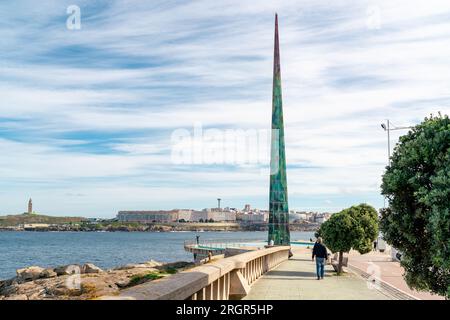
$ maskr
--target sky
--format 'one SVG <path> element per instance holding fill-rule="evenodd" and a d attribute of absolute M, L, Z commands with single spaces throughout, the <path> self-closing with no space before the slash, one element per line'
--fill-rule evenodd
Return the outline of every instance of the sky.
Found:
<path fill-rule="evenodd" d="M 450 4 L 449 0 L 329 1 L 306 0 L 260 1 L 247 0 L 189 1 L 108 1 L 55 0 L 29 1 L 0 1 L 0 214 L 26 212 L 28 198 L 32 198 L 36 212 L 52 215 L 73 215 L 91 217 L 114 217 L 119 210 L 139 210 L 216 207 L 216 198 L 222 198 L 222 206 L 242 208 L 246 203 L 267 210 L 269 190 L 268 157 L 261 156 L 255 161 L 208 161 L 210 157 L 183 163 L 174 161 L 174 150 L 192 149 L 194 138 L 179 144 L 175 133 L 195 134 L 195 127 L 214 133 L 212 145 L 222 145 L 216 138 L 227 132 L 270 132 L 273 58 L 274 16 L 278 11 L 279 22 L 289 204 L 290 209 L 335 212 L 352 205 L 365 202 L 379 208 L 384 204 L 380 193 L 381 177 L 387 163 L 387 135 L 379 125 L 389 119 L 396 126 L 413 126 L 431 114 L 450 112 Z M 405 129 L 392 132 L 391 143 L 393 147 Z M 237 154 L 251 157 L 256 151 L 245 148 Z M 262 138 L 257 142 L 261 149 L 267 146 Z"/>

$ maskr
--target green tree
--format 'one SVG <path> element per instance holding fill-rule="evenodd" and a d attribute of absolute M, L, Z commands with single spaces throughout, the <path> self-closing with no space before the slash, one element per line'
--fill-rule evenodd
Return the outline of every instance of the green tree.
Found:
<path fill-rule="evenodd" d="M 362 232 L 359 237 L 355 238 L 355 243 L 351 246 L 360 253 L 363 254 L 367 253 L 371 251 L 373 247 L 373 243 L 378 236 L 379 232 L 379 222 L 378 213 L 375 208 L 369 205 L 365 204 L 361 204 L 357 206 L 353 206 L 349 208 L 344 210 L 355 220 L 358 226 Z"/>
<path fill-rule="evenodd" d="M 402 265 L 405 269 L 405 278 L 409 286 L 418 290 L 427 290 L 450 298 L 450 123 L 449 116 L 440 116 L 427 118 L 423 122 L 415 127 L 406 135 L 401 137 L 392 155 L 391 163 L 383 177 L 382 193 L 389 200 L 389 208 L 382 211 L 382 217 L 380 226 L 386 241 L 402 253 Z"/>
<path fill-rule="evenodd" d="M 353 249 L 363 254 L 371 251 L 373 241 L 378 237 L 378 218 L 377 211 L 372 207 L 366 204 L 361 204 L 343 210 L 340 212 L 332 215 L 329 220 L 322 224 L 317 234 L 323 237 L 325 245 L 334 253 L 339 252 L 338 274 L 342 273 L 343 254 Z"/>

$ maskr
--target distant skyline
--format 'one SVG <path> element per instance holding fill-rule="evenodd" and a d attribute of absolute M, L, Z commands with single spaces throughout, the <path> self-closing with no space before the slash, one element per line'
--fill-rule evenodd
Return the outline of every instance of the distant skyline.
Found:
<path fill-rule="evenodd" d="M 379 208 L 384 205 L 380 192 L 381 176 L 387 163 L 387 136 L 379 125 L 388 118 L 397 126 L 415 125 L 431 113 L 450 113 L 450 2 L 442 0 L 417 1 L 315 1 L 311 0 L 255 1 L 39 1 L 0 2 L 0 215 L 26 212 L 28 199 L 33 198 L 33 211 L 53 215 L 79 215 L 89 217 L 114 217 L 119 210 L 138 210 L 215 207 L 220 197 L 223 206 L 242 208 L 248 203 L 257 208 L 268 209 L 269 176 L 262 173 L 270 164 L 239 165 L 199 164 L 175 164 L 171 162 L 171 134 L 178 129 L 192 130 L 197 122 L 205 128 L 266 130 L 270 129 L 273 59 L 273 20 L 276 11 L 279 18 L 289 209 L 335 212 L 362 201 Z M 79 6 L 81 15 L 81 30 L 68 30 L 67 23 L 69 5 Z M 392 132 L 392 147 L 406 131 Z"/>

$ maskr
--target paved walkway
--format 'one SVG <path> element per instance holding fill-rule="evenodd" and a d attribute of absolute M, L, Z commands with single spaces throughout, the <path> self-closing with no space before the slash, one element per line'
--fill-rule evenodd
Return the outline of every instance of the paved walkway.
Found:
<path fill-rule="evenodd" d="M 403 277 L 404 271 L 399 262 L 392 262 L 389 256 L 383 253 L 372 252 L 364 255 L 354 253 L 349 255 L 349 264 L 351 267 L 363 272 L 363 273 L 370 274 L 374 277 L 378 278 L 384 282 L 409 296 L 422 300 L 445 300 L 445 298 L 441 296 L 433 295 L 427 292 L 420 292 L 410 289 L 407 285 Z"/>
<path fill-rule="evenodd" d="M 243 299 L 248 300 L 339 300 L 382 300 L 391 299 L 391 296 L 382 291 L 375 289 L 369 287 L 364 279 L 354 273 L 350 272 L 340 276 L 336 276 L 331 266 L 326 266 L 325 272 L 325 276 L 323 280 L 317 280 L 315 269 L 315 263 L 311 259 L 311 254 L 310 250 L 294 250 L 294 256 L 289 260 L 283 263 L 273 270 L 265 274 L 252 285 L 250 293 Z"/>

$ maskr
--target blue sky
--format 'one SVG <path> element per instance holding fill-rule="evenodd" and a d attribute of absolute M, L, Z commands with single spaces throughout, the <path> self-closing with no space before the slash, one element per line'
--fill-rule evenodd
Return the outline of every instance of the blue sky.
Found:
<path fill-rule="evenodd" d="M 24 212 L 29 197 L 33 198 L 36 211 L 53 215 L 73 215 L 112 217 L 121 209 L 143 209 L 201 208 L 214 206 L 219 196 L 224 206 L 241 207 L 246 203 L 262 208 L 268 207 L 268 176 L 260 172 L 265 165 L 176 165 L 171 162 L 171 134 L 178 129 L 191 130 L 196 122 L 206 128 L 270 129 L 274 12 L 279 13 L 282 76 L 290 209 L 332 211 L 364 201 L 381 208 L 384 199 L 378 194 L 382 174 L 387 161 L 386 134 L 379 125 L 388 118 L 397 126 L 416 124 L 431 113 L 450 112 L 450 2 L 437 0 L 421 1 L 146 1 L 22 1 L 0 2 L 0 196 L 0 214 Z M 66 28 L 67 7 L 74 4 L 81 9 L 81 30 L 70 30 Z M 401 132 L 396 132 L 392 138 L 394 144 Z"/>

